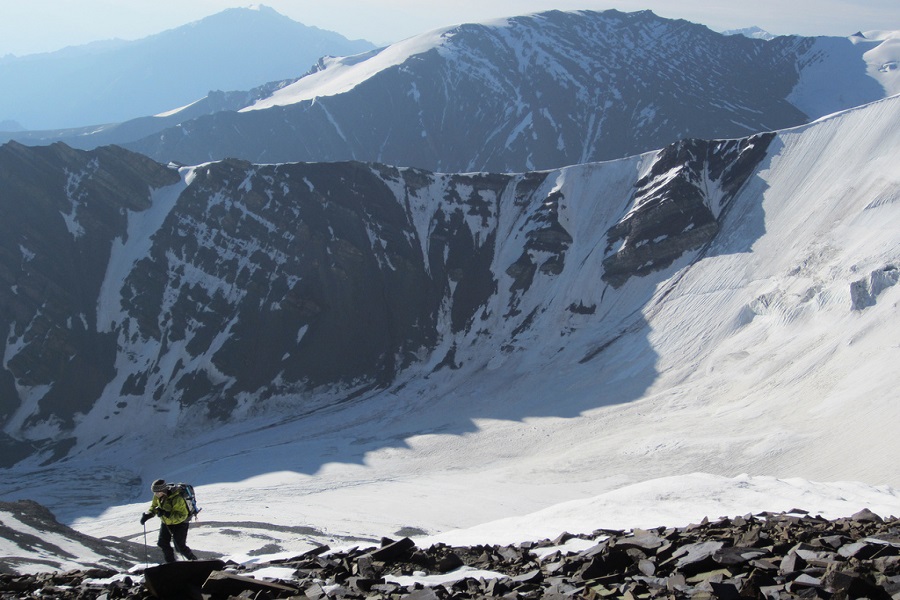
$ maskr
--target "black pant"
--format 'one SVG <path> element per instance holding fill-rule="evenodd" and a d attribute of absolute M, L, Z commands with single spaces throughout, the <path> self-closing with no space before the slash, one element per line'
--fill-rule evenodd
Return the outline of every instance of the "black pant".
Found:
<path fill-rule="evenodd" d="M 174 542 L 175 549 L 189 560 L 196 560 L 196 557 L 190 548 L 186 545 L 186 541 L 189 528 L 189 523 L 186 521 L 181 523 L 171 525 L 161 524 L 157 545 L 162 549 L 166 563 L 175 562 L 176 558 L 170 542 Z"/>

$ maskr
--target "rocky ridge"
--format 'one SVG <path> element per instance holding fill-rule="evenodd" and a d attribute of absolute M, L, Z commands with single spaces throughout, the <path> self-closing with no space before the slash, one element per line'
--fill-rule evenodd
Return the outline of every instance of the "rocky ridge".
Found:
<path fill-rule="evenodd" d="M 94 129 L 10 133 L 5 137 L 33 144 L 59 141 L 86 149 L 113 142 L 161 160 L 192 164 L 231 157 L 266 163 L 278 162 L 362 160 L 448 172 L 537 170 L 629 156 L 687 138 L 738 137 L 802 124 L 831 113 L 885 97 L 885 90 L 876 79 L 880 64 L 867 65 L 861 54 L 881 44 L 867 39 L 780 37 L 770 40 L 720 35 L 701 25 L 658 17 L 649 11 L 626 13 L 613 11 L 552 11 L 483 24 L 468 24 L 422 35 L 381 50 L 343 58 L 321 60 L 304 76 L 308 63 L 298 63 L 299 71 L 244 94 L 215 92 L 186 109 Z M 333 77 L 353 79 L 352 89 L 332 90 Z M 823 68 L 839 75 L 820 82 L 817 74 Z M 815 88 L 815 104 L 804 100 L 802 90 Z M 282 87 L 294 85 L 308 90 L 297 96 Z"/>
<path fill-rule="evenodd" d="M 446 30 L 435 43 L 426 34 L 407 51 L 399 43 L 388 50 L 409 55 L 401 62 L 384 64 L 377 52 L 321 65 L 321 72 L 306 76 L 327 82 L 307 99 L 261 109 L 251 106 L 237 112 L 224 111 L 181 123 L 144 138 L 116 142 L 161 161 L 174 160 L 191 164 L 228 157 L 264 162 L 363 160 L 449 172 L 542 170 L 633 155 L 686 138 L 737 137 L 803 124 L 811 118 L 786 100 L 803 73 L 814 39 L 785 37 L 769 42 L 719 35 L 700 25 L 661 18 L 648 11 L 631 12 L 551 11 L 490 24 L 467 24 Z M 327 83 L 331 71 L 342 73 L 359 65 L 376 72 L 342 93 L 332 93 Z M 875 86 L 862 85 L 877 98 Z M 302 78 L 297 85 L 313 85 Z"/>
<path fill-rule="evenodd" d="M 333 550 L 323 546 L 292 558 L 247 567 L 219 561 L 180 562 L 146 569 L 144 583 L 137 577 L 100 569 L 36 575 L 0 574 L 0 598 L 39 597 L 74 598 L 200 598 L 218 600 L 242 598 L 379 599 L 560 598 L 688 598 L 767 599 L 808 598 L 837 599 L 851 598 L 900 599 L 900 520 L 863 510 L 850 517 L 830 520 L 795 509 L 786 513 L 764 513 L 708 520 L 686 526 L 623 531 L 601 529 L 585 535 L 561 534 L 558 538 L 507 546 L 487 545 L 452 547 L 439 543 L 420 549 L 411 539 L 383 540 L 380 547 Z M 293 573 L 275 578 L 251 577 L 263 567 Z"/>

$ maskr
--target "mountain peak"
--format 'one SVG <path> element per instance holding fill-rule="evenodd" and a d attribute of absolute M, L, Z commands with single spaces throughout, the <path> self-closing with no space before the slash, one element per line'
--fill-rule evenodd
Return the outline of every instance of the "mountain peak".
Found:
<path fill-rule="evenodd" d="M 252 3 L 245 7 L 246 10 L 267 14 L 273 14 L 285 16 L 274 8 L 262 3 Z"/>
<path fill-rule="evenodd" d="M 303 25 L 273 8 L 263 4 L 251 4 L 243 7 L 233 7 L 225 9 L 202 18 L 186 25 L 188 27 L 228 19 L 254 19 L 281 20 L 299 25 Z M 174 28 L 175 31 L 182 28 Z"/>
<path fill-rule="evenodd" d="M 96 44 L 67 51 L 0 61 L 0 121 L 17 121 L 30 130 L 41 130 L 113 123 L 160 113 L 195 102 L 213 90 L 248 90 L 269 82 L 301 77 L 322 55 L 351 55 L 373 48 L 370 42 L 348 40 L 338 34 L 299 23 L 265 5 L 258 4 L 251 7 L 231 8 L 191 23 L 131 42 Z M 60 102 L 60 90 L 65 90 L 66 102 Z"/>

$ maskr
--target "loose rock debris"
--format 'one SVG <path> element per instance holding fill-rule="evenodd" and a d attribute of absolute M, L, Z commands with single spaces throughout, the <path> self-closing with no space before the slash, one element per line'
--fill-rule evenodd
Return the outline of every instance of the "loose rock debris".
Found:
<path fill-rule="evenodd" d="M 217 561 L 163 565 L 146 570 L 146 579 L 95 570 L 27 576 L 0 575 L 0 598 L 118 599 L 191 598 L 207 600 L 344 599 L 435 600 L 493 598 L 514 599 L 563 598 L 648 600 L 657 598 L 703 600 L 855 599 L 900 600 L 900 521 L 895 516 L 884 519 L 866 509 L 848 518 L 829 520 L 796 509 L 785 513 L 764 513 L 702 522 L 684 527 L 624 531 L 598 530 L 589 535 L 564 533 L 556 539 L 507 546 L 487 545 L 456 547 L 441 544 L 419 549 L 411 539 L 383 540 L 380 547 L 333 550 L 323 546 L 292 558 L 249 567 Z M 272 581 L 252 577 L 253 572 L 266 567 L 293 575 Z M 577 551 L 566 551 L 576 537 L 591 547 Z"/>

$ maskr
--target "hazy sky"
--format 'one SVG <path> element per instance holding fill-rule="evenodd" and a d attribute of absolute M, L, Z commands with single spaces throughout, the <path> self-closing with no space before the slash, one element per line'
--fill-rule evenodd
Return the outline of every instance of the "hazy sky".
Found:
<path fill-rule="evenodd" d="M 335 31 L 351 39 L 363 38 L 378 44 L 386 44 L 442 26 L 555 9 L 566 10 L 586 9 L 595 10 L 618 9 L 627 12 L 648 9 L 663 17 L 685 19 L 719 30 L 758 26 L 775 34 L 828 35 L 847 36 L 859 30 L 900 29 L 900 0 L 755 0 L 751 2 L 703 2 L 696 0 L 430 0 L 272 0 L 261 2 L 304 24 Z M 236 0 L 0 0 L 0 57 L 10 53 L 19 55 L 56 50 L 66 46 L 113 38 L 136 39 L 196 20 L 230 7 L 249 6 L 251 2 Z"/>

